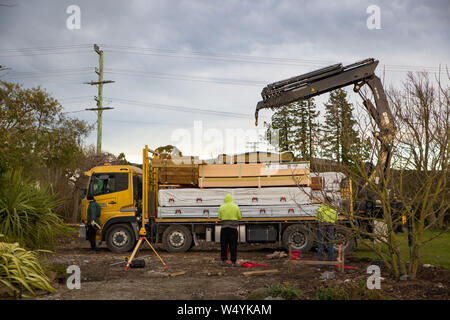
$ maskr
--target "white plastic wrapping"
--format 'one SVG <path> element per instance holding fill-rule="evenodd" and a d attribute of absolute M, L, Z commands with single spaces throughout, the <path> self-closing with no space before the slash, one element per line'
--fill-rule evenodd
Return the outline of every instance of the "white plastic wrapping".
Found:
<path fill-rule="evenodd" d="M 239 206 L 243 218 L 263 218 L 272 217 L 276 218 L 283 217 L 315 217 L 316 214 L 319 207 L 319 204 L 298 205 L 262 206 Z M 159 207 L 158 212 L 158 218 L 218 218 L 219 205 L 214 207 Z"/>
<path fill-rule="evenodd" d="M 315 177 L 319 176 L 324 178 L 324 190 L 327 191 L 338 191 L 341 189 L 340 185 L 342 181 L 342 180 L 346 178 L 346 174 L 339 172 L 324 172 L 316 173 L 312 172 L 310 173 L 311 177 Z"/>
<path fill-rule="evenodd" d="M 311 204 L 311 188 L 307 187 L 271 187 L 269 188 L 261 188 L 205 189 L 161 189 L 159 192 L 159 206 L 164 207 L 190 207 L 219 206 L 224 203 L 225 194 L 231 193 L 234 201 L 238 206 L 284 205 Z"/>

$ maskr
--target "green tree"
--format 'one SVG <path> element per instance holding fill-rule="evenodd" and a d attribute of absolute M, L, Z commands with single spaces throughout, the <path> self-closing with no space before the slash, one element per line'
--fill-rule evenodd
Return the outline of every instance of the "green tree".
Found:
<path fill-rule="evenodd" d="M 164 153 L 174 156 L 182 156 L 182 154 L 180 150 L 175 146 L 171 145 L 165 145 L 167 146 L 162 146 L 158 147 L 155 151 L 161 154 Z"/>
<path fill-rule="evenodd" d="M 26 90 L 17 84 L 0 81 L 0 163 L 9 169 L 22 168 L 25 175 L 39 179 L 47 174 L 46 169 L 55 170 L 59 168 L 65 168 L 76 165 L 81 153 L 81 141 L 89 132 L 91 128 L 86 122 L 67 117 L 63 112 L 63 107 L 44 90 L 39 87 Z"/>
<path fill-rule="evenodd" d="M 363 144 L 355 127 L 357 123 L 353 116 L 353 107 L 351 103 L 347 101 L 347 92 L 341 88 L 331 92 L 328 100 L 325 105 L 325 122 L 323 128 L 322 148 L 326 157 L 339 163 L 348 165 L 353 163 L 355 158 L 362 159 L 366 158 L 368 153 L 367 147 Z"/>
<path fill-rule="evenodd" d="M 277 108 L 275 112 L 272 116 L 271 121 L 266 132 L 266 137 L 270 142 L 270 136 L 274 134 L 274 130 L 278 130 L 278 146 L 280 152 L 287 151 L 291 151 L 295 154 L 296 158 L 305 159 L 309 159 L 314 155 L 316 148 L 316 143 L 318 135 L 318 124 L 317 120 L 319 113 L 316 109 L 316 106 L 313 99 L 309 99 L 304 101 L 292 103 L 288 105 Z"/>
<path fill-rule="evenodd" d="M 317 120 L 320 112 L 316 110 L 314 99 L 309 99 L 297 103 L 298 109 L 297 111 L 298 115 L 298 119 L 296 124 L 298 128 L 295 135 L 295 143 L 299 149 L 300 157 L 305 160 L 311 159 L 315 154 L 318 147 L 318 131 L 319 125 Z"/>
<path fill-rule="evenodd" d="M 278 148 L 280 152 L 287 151 L 293 151 L 294 143 L 293 137 L 295 130 L 293 130 L 292 125 L 294 119 L 292 113 L 293 104 L 292 104 L 278 108 L 271 118 L 271 122 L 267 124 L 266 136 L 268 141 L 271 141 L 275 135 L 275 130 L 278 130 L 277 139 L 278 137 Z"/>
<path fill-rule="evenodd" d="M 48 185 L 51 192 L 57 193 L 61 204 L 53 210 L 64 215 L 72 214 L 74 181 L 82 174 L 80 165 L 83 161 L 84 156 L 82 142 L 83 138 L 87 136 L 92 128 L 84 121 L 67 117 L 63 112 L 63 107 L 41 87 L 27 89 L 17 84 L 0 81 L 0 171 L 20 169 L 24 176 L 37 183 Z"/>

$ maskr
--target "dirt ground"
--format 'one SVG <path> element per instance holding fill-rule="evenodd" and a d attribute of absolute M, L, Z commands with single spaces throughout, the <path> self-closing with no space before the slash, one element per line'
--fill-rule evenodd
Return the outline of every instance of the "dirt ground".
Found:
<path fill-rule="evenodd" d="M 124 265 L 110 266 L 114 263 L 122 261 L 126 255 L 110 253 L 104 243 L 96 254 L 90 254 L 87 240 L 81 243 L 77 240 L 62 241 L 58 246 L 55 255 L 50 256 L 50 263 L 59 270 L 49 274 L 53 284 L 57 289 L 56 293 L 39 295 L 38 299 L 63 300 L 119 299 L 132 300 L 146 299 L 177 300 L 181 299 L 196 300 L 235 300 L 248 299 L 254 292 L 273 284 L 281 284 L 287 282 L 302 292 L 304 300 L 317 299 L 317 288 L 340 286 L 346 283 L 365 283 L 368 277 L 367 267 L 372 264 L 370 260 L 356 259 L 350 255 L 346 255 L 346 265 L 356 267 L 356 271 L 348 269 L 340 273 L 331 266 L 295 265 L 289 273 L 285 262 L 287 258 L 269 259 L 267 255 L 282 249 L 274 245 L 238 245 L 238 262 L 252 262 L 268 266 L 247 268 L 222 267 L 219 262 L 219 244 L 203 243 L 186 253 L 168 253 L 158 246 L 155 248 L 167 264 L 168 268 L 164 267 L 148 245 L 143 246 L 138 256 L 144 258 L 146 264 L 144 268 L 124 270 Z M 431 299 L 448 300 L 450 296 L 450 271 L 442 268 L 421 266 L 417 279 L 408 281 L 401 281 L 391 278 L 383 268 L 381 268 L 381 295 L 395 299 Z M 81 289 L 67 289 L 64 269 L 70 265 L 78 265 L 81 271 Z M 266 275 L 254 276 L 245 276 L 242 272 L 277 269 L 278 272 Z M 321 273 L 333 270 L 335 279 L 320 280 Z M 316 259 L 315 251 L 304 254 L 304 259 Z"/>

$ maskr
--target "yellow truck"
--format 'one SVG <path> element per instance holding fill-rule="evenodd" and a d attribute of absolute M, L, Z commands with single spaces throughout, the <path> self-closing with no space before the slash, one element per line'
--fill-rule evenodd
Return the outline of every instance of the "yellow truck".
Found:
<path fill-rule="evenodd" d="M 239 236 L 239 243 L 252 243 L 271 242 L 308 252 L 315 244 L 314 217 L 319 205 L 317 201 L 313 201 L 310 188 L 286 187 L 258 188 L 167 188 L 161 189 L 158 180 L 158 169 L 153 167 L 147 145 L 143 150 L 143 169 L 128 165 L 104 165 L 95 167 L 85 173 L 89 178 L 86 195 L 82 200 L 80 234 L 81 239 L 86 239 L 87 195 L 92 194 L 101 208 L 100 224 L 102 229 L 97 233 L 97 240 L 104 241 L 109 249 L 114 252 L 126 252 L 132 250 L 138 239 L 141 227 L 145 228 L 149 240 L 153 243 L 161 243 L 168 252 L 185 252 L 201 241 L 220 242 L 220 226 L 218 218 L 218 209 L 226 193 L 233 193 L 236 202 L 240 207 L 243 217 L 240 221 Z M 344 241 L 344 249 L 351 250 L 356 242 L 351 238 Z M 344 240 L 345 231 L 338 228 L 336 235 Z"/>

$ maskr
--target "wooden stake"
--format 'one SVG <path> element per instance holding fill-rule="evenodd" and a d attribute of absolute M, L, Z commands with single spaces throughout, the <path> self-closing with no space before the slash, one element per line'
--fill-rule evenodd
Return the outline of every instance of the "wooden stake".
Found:
<path fill-rule="evenodd" d="M 255 271 L 243 272 L 242 274 L 246 276 L 261 275 L 269 274 L 274 273 L 276 273 L 280 271 L 277 269 L 273 269 L 271 270 L 267 270 Z"/>

